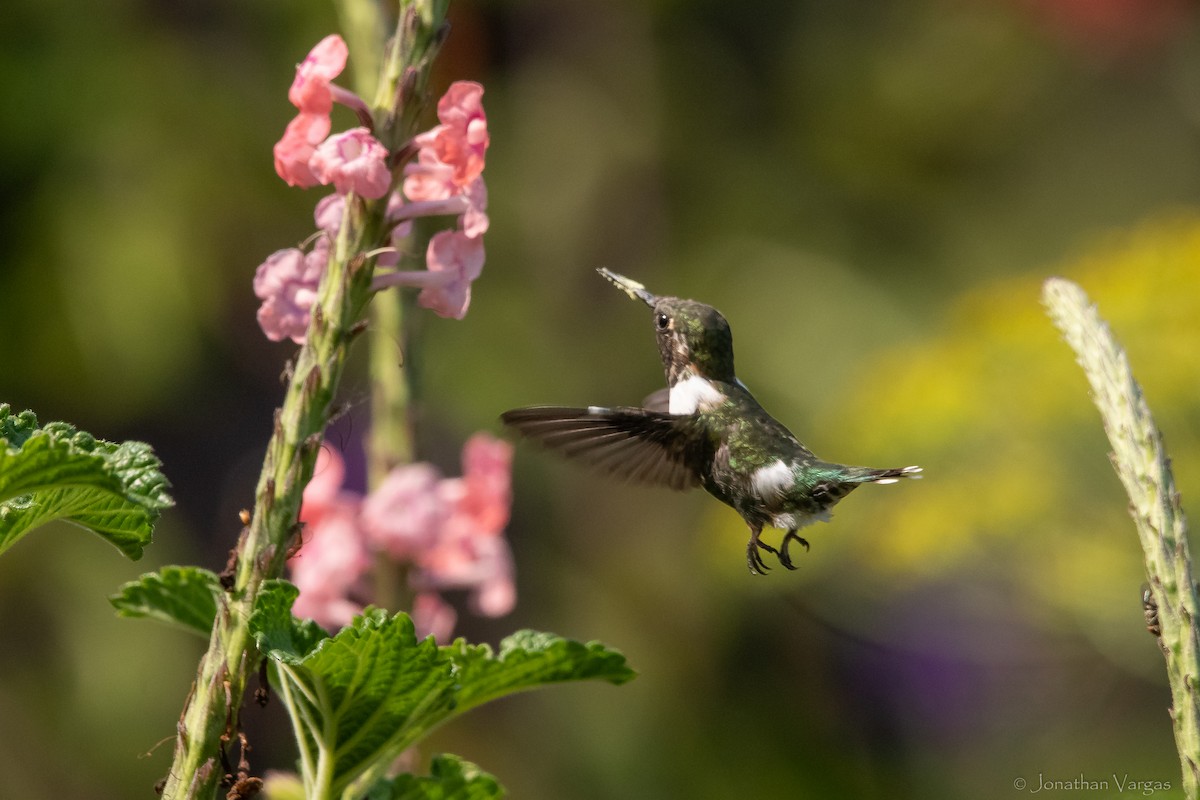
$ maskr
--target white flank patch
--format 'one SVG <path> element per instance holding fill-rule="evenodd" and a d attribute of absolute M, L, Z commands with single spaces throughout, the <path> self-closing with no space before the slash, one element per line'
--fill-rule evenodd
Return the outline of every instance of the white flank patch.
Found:
<path fill-rule="evenodd" d="M 798 530 L 817 522 L 829 522 L 832 513 L 827 509 L 813 514 L 802 514 L 792 513 L 776 515 L 772 520 L 773 527 L 783 530 Z"/>
<path fill-rule="evenodd" d="M 601 415 L 606 413 L 610 410 L 606 407 L 588 406 L 587 409 L 587 413 L 591 415 Z"/>
<path fill-rule="evenodd" d="M 684 415 L 696 413 L 699 409 L 707 410 L 720 404 L 726 399 L 724 395 L 706 379 L 697 375 L 692 375 L 670 387 L 668 413 Z"/>
<path fill-rule="evenodd" d="M 768 500 L 778 497 L 793 485 L 795 480 L 791 466 L 780 459 L 755 471 L 751 477 L 751 485 L 754 492 L 761 498 Z"/>

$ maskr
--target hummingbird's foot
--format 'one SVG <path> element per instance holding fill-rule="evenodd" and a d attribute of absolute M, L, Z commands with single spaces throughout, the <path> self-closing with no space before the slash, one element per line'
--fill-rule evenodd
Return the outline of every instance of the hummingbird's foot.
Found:
<path fill-rule="evenodd" d="M 780 558 L 779 551 L 765 542 L 760 541 L 759 536 L 761 529 L 752 529 L 747 549 L 747 561 L 749 569 L 752 574 L 765 574 L 769 571 L 758 550 L 764 550 Z"/>
<path fill-rule="evenodd" d="M 810 545 L 808 541 L 798 535 L 796 529 L 792 529 L 787 532 L 782 541 L 780 551 L 778 555 L 781 564 L 786 568 L 793 571 L 797 568 L 793 563 L 788 552 L 791 541 L 796 541 L 803 545 L 806 552 L 810 549 Z"/>

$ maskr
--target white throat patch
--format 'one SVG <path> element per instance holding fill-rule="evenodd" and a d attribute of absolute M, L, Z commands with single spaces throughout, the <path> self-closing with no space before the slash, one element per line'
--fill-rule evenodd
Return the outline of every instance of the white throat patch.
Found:
<path fill-rule="evenodd" d="M 723 402 L 727 398 L 713 384 L 703 377 L 696 375 L 692 375 L 670 387 L 668 413 L 684 415 L 695 413 L 699 410 L 710 410 Z"/>

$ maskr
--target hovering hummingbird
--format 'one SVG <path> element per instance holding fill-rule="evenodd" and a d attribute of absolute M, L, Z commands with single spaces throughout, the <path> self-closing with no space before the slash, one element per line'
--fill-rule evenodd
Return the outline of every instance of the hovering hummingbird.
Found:
<path fill-rule="evenodd" d="M 792 541 L 810 547 L 797 532 L 810 523 L 829 520 L 831 506 L 863 483 L 885 484 L 920 476 L 921 466 L 877 469 L 821 461 L 786 428 L 766 412 L 735 374 L 731 327 L 715 308 L 692 300 L 655 296 L 639 283 L 602 268 L 598 272 L 630 296 L 650 306 L 668 386 L 647 398 L 643 407 L 571 407 L 539 406 L 511 410 L 502 415 L 503 422 L 523 435 L 570 458 L 576 458 L 608 474 L 636 482 L 682 490 L 700 486 L 738 512 L 750 528 L 746 560 L 752 574 L 767 572 L 760 550 L 772 553 L 786 569 L 796 569 L 788 552 Z M 764 526 L 769 525 L 786 531 L 778 549 L 759 539 Z"/>

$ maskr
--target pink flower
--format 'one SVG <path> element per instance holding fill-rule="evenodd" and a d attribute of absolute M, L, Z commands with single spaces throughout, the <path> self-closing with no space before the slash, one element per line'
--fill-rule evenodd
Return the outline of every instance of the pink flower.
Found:
<path fill-rule="evenodd" d="M 372 287 L 375 291 L 391 286 L 418 287 L 422 289 L 418 297 L 418 303 L 443 317 L 461 319 L 465 316 L 470 302 L 471 282 L 481 274 L 485 256 L 481 237 L 471 237 L 457 231 L 443 231 L 434 235 L 429 242 L 426 257 L 428 270 L 406 271 L 378 274 L 373 278 Z"/>
<path fill-rule="evenodd" d="M 449 512 L 436 492 L 441 476 L 430 464 L 421 463 L 402 466 L 391 470 L 385 479 L 363 502 L 361 523 L 369 542 L 396 560 L 409 558 L 431 546 L 437 538 L 439 528 Z"/>
<path fill-rule="evenodd" d="M 299 519 L 309 525 L 316 525 L 323 515 L 344 499 L 342 489 L 345 472 L 344 460 L 339 451 L 328 444 L 324 444 L 318 453 L 312 477 L 304 489 Z"/>
<path fill-rule="evenodd" d="M 349 623 L 354 615 L 362 611 L 362 606 L 348 598 L 352 590 L 369 568 L 370 562 L 358 521 L 358 502 L 343 497 L 327 508 L 316 523 L 305 527 L 303 546 L 289 561 L 292 580 L 301 592 L 293 607 L 295 616 L 311 618 L 326 627 L 340 627 Z"/>
<path fill-rule="evenodd" d="M 482 178 L 477 178 L 464 188 L 440 180 L 437 176 L 441 167 L 437 167 L 433 172 L 427 174 L 415 173 L 409 174 L 404 183 L 405 196 L 412 201 L 398 210 L 402 218 L 411 219 L 418 217 L 459 214 L 458 226 L 461 231 L 471 237 L 481 236 L 490 227 L 486 212 L 488 197 L 486 186 Z"/>
<path fill-rule="evenodd" d="M 331 124 L 328 114 L 307 113 L 302 111 L 288 125 L 282 138 L 274 146 L 275 169 L 278 175 L 290 185 L 305 188 L 317 185 L 320 181 L 311 168 L 309 163 L 316 151 L 317 146 L 328 136 Z"/>
<path fill-rule="evenodd" d="M 317 228 L 325 232 L 331 241 L 336 237 L 340 229 L 345 207 L 344 196 L 335 192 L 322 198 L 316 205 L 314 209 L 314 220 Z"/>
<path fill-rule="evenodd" d="M 416 630 L 416 636 L 421 639 L 431 635 L 439 642 L 448 643 L 458 616 L 453 607 L 443 601 L 440 596 L 434 593 L 419 593 L 415 599 L 412 616 Z"/>
<path fill-rule="evenodd" d="M 501 534 L 510 517 L 512 445 L 485 434 L 475 434 L 463 447 L 464 474 L 462 478 L 442 480 L 437 489 L 442 501 L 451 511 L 443 523 L 436 545 L 418 559 L 423 571 L 417 579 L 433 588 L 470 589 L 472 606 L 480 613 L 489 616 L 500 616 L 509 612 L 515 604 L 515 590 L 512 557 L 507 543 Z"/>
<path fill-rule="evenodd" d="M 313 173 L 325 184 L 333 183 L 339 194 L 345 194 L 352 191 L 364 198 L 375 199 L 383 197 L 391 187 L 391 173 L 386 162 L 388 155 L 386 148 L 375 139 L 365 127 L 358 127 L 329 137 L 316 148 L 309 165 Z"/>
<path fill-rule="evenodd" d="M 477 612 L 491 617 L 501 616 L 511 611 L 515 603 L 514 571 L 511 554 L 507 541 L 503 537 L 459 525 L 447 524 L 437 545 L 422 556 L 419 562 L 422 570 L 415 579 L 419 587 L 440 590 L 465 589 L 470 591 L 470 601 Z M 448 500 L 461 490 L 462 484 L 452 479 L 442 482 Z"/>
<path fill-rule="evenodd" d="M 469 516 L 476 530 L 498 536 L 509 522 L 511 504 L 511 471 L 513 448 L 509 442 L 483 433 L 477 433 L 466 442 L 463 449 L 463 480 L 466 486 L 466 492 L 455 514 Z"/>
<path fill-rule="evenodd" d="M 342 38 L 336 34 L 331 34 L 320 41 L 296 68 L 296 74 L 288 95 L 290 102 L 303 112 L 328 116 L 332 109 L 333 98 L 329 83 L 343 71 L 348 57 L 348 49 Z"/>
<path fill-rule="evenodd" d="M 418 304 L 433 311 L 442 317 L 460 319 L 464 317 L 470 304 L 471 284 L 481 273 L 485 257 L 482 238 L 474 238 L 458 232 L 444 231 L 434 234 L 429 243 L 426 256 L 428 272 L 432 275 L 441 277 L 422 290 L 418 297 Z"/>
<path fill-rule="evenodd" d="M 312 305 L 315 300 L 318 286 L 328 260 L 328 240 L 322 236 L 307 255 L 295 248 L 276 251 L 257 268 L 253 284 L 255 293 L 263 302 L 257 313 L 257 319 L 266 336 L 274 342 L 290 338 L 299 345 L 305 341 Z"/>
<path fill-rule="evenodd" d="M 482 105 L 483 86 L 475 82 L 459 81 L 451 85 L 439 102 L 437 112 L 441 124 L 414 139 L 418 146 L 429 149 L 439 161 L 451 168 L 454 183 L 463 188 L 479 176 L 484 168 L 485 154 L 490 142 L 486 117 Z"/>
<path fill-rule="evenodd" d="M 410 200 L 416 202 L 445 200 L 461 193 L 462 187 L 454 181 L 454 171 L 453 167 L 440 161 L 432 148 L 423 147 L 418 150 L 416 162 L 407 164 L 404 169 L 405 178 L 403 184 L 404 195 Z"/>

